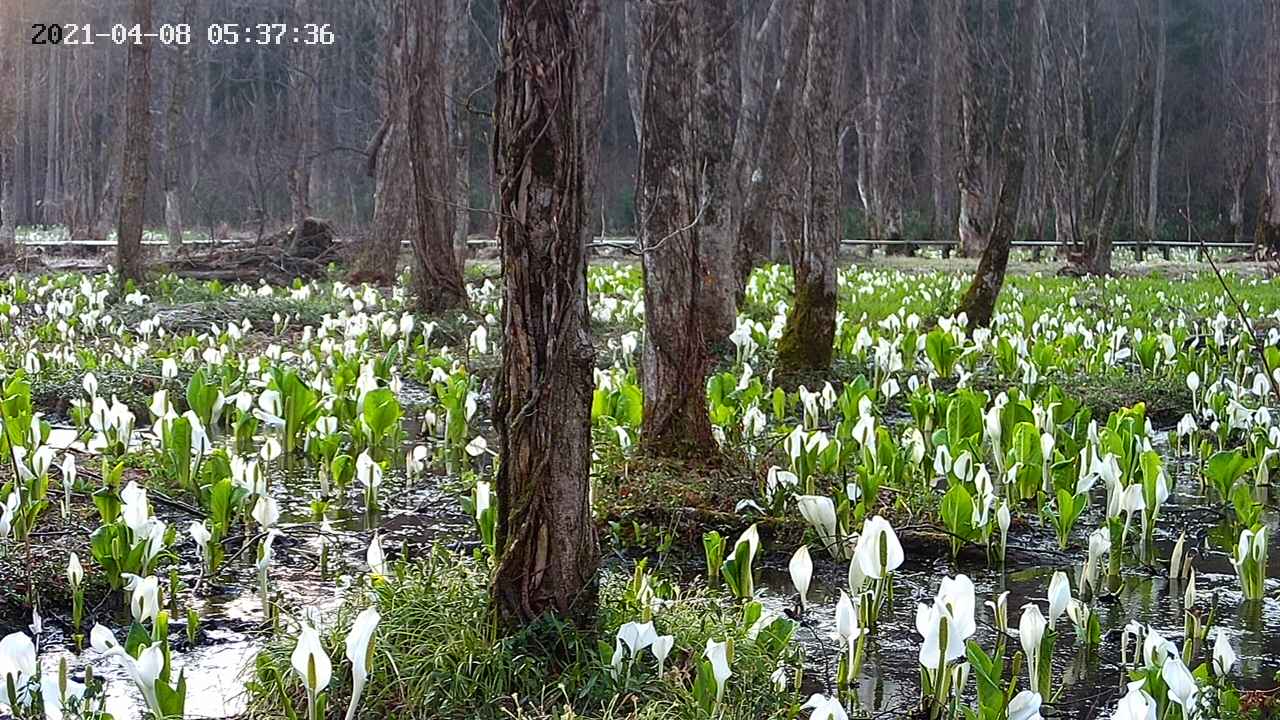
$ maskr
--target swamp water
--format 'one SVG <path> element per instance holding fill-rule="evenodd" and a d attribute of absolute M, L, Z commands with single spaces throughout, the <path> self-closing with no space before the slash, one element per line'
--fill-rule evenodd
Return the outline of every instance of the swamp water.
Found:
<path fill-rule="evenodd" d="M 1204 616 L 1216 597 L 1216 613 L 1207 646 L 1219 626 L 1225 629 L 1240 658 L 1232 678 L 1251 688 L 1272 687 L 1280 662 L 1280 574 L 1280 553 L 1270 554 L 1266 600 L 1243 602 L 1228 551 L 1213 539 L 1225 516 L 1203 496 L 1194 459 L 1174 457 L 1168 445 L 1156 444 L 1178 476 L 1176 489 L 1162 509 L 1156 532 L 1155 562 L 1146 567 L 1126 562 L 1122 587 L 1115 597 L 1089 602 L 1102 624 L 1103 642 L 1087 652 L 1078 645 L 1066 616 L 1057 625 L 1059 639 L 1053 655 L 1053 689 L 1060 694 L 1046 716 L 1082 718 L 1107 717 L 1123 689 L 1120 630 L 1132 620 L 1151 625 L 1181 648 L 1183 629 L 1183 585 L 1168 581 L 1167 560 L 1179 532 L 1185 530 L 1187 553 L 1197 572 L 1198 607 Z M 914 627 L 915 603 L 931 601 L 943 576 L 969 574 L 977 590 L 978 633 L 972 638 L 989 652 L 994 646 L 995 630 L 984 602 L 1007 590 L 1010 626 L 1016 629 L 1023 603 L 1046 605 L 1045 594 L 1053 571 L 1066 570 L 1075 583 L 1075 566 L 1083 562 L 1087 533 L 1100 522 L 1098 497 L 1073 531 L 1073 550 L 1060 553 L 1053 531 L 1032 521 L 1011 531 L 1007 567 L 988 566 L 980 551 L 967 549 L 954 566 L 945 553 L 925 558 L 908 550 L 905 563 L 895 574 L 895 594 L 869 641 L 857 691 L 859 703 L 851 712 L 885 719 L 908 716 L 919 700 L 918 654 L 920 639 Z M 403 542 L 412 550 L 439 544 L 474 547 L 475 527 L 447 486 L 449 476 L 427 472 L 408 484 L 400 473 L 385 476 L 379 513 L 366 516 L 358 487 L 349 488 L 344 505 L 331 505 L 330 579 L 319 578 L 320 537 L 305 510 L 315 483 L 313 476 L 279 474 L 271 488 L 284 511 L 269 583 L 286 608 L 315 608 L 328 617 L 340 604 L 343 590 L 364 567 L 364 554 L 376 529 L 389 556 L 395 558 Z M 247 669 L 270 633 L 264 622 L 254 571 L 229 553 L 217 586 L 203 586 L 201 598 L 184 591 L 171 624 L 174 668 L 186 672 L 188 718 L 231 718 L 245 711 Z M 833 693 L 837 650 L 833 608 L 846 581 L 847 563 L 834 561 L 812 546 L 815 568 L 808 609 L 794 637 L 806 651 L 805 691 Z M 795 596 L 785 564 L 793 548 L 767 547 L 757 566 L 759 599 L 768 609 L 794 613 Z M 81 658 L 108 681 L 108 711 L 120 720 L 139 718 L 143 700 L 119 664 L 87 648 Z M 84 670 L 61 623 L 47 622 L 40 653 L 46 669 L 55 671 L 63 656 L 77 678 Z M 156 513 L 181 530 L 178 544 L 185 553 L 178 573 L 188 587 L 201 577 L 185 527 L 190 518 L 158 506 Z M 188 602 L 200 616 L 201 634 L 195 647 L 188 646 L 183 626 Z M 1270 501 L 1263 518 L 1270 531 L 1280 530 L 1280 514 Z M 1017 637 L 1008 639 L 1010 655 L 1018 646 Z M 111 626 L 120 638 L 123 618 Z"/>

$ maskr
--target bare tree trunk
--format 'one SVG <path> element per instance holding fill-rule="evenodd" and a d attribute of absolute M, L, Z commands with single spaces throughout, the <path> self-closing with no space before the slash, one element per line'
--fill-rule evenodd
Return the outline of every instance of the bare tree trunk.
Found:
<path fill-rule="evenodd" d="M 192 45 L 176 47 L 177 55 L 170 82 L 169 104 L 166 115 L 164 173 L 165 220 L 169 247 L 174 250 L 182 245 L 183 222 L 180 195 L 184 117 L 184 112 L 189 91 Z M 193 14 L 194 0 L 184 0 L 182 6 L 181 23 L 190 24 Z"/>
<path fill-rule="evenodd" d="M 417 237 L 414 183 L 408 154 L 405 115 L 405 89 L 401 81 L 407 33 L 393 7 L 395 0 L 388 0 L 381 8 L 382 30 L 387 38 L 377 92 L 383 115 L 383 122 L 368 150 L 367 168 L 374 178 L 374 206 L 372 224 L 368 237 L 356 259 L 352 275 L 353 280 L 384 284 L 394 282 L 402 240 Z"/>
<path fill-rule="evenodd" d="M 1034 24 L 1036 20 L 1035 0 L 1016 0 L 1013 32 L 1012 67 L 1005 124 L 999 142 L 1004 168 L 989 234 L 974 277 L 957 310 L 966 316 L 970 328 L 989 327 L 996 303 L 1004 281 L 1022 188 L 1027 145 L 1024 127 L 1027 90 L 1035 81 Z"/>
<path fill-rule="evenodd" d="M 802 87 L 809 34 L 812 0 L 793 0 L 787 4 L 784 20 L 783 55 L 777 81 L 771 93 L 764 127 L 761 132 L 759 158 L 751 173 L 747 188 L 739 234 L 740 242 L 738 253 L 738 294 L 742 293 L 752 269 L 769 258 L 775 217 L 781 194 L 779 179 L 788 159 L 792 157 L 793 142 L 790 136 L 793 118 Z"/>
<path fill-rule="evenodd" d="M 15 169 L 17 158 L 17 139 L 18 77 L 16 60 L 18 53 L 13 37 L 16 27 L 21 27 L 21 23 L 8 21 L 8 14 L 0 13 L 0 255 L 11 256 L 15 248 L 16 234 Z"/>
<path fill-rule="evenodd" d="M 990 201 L 987 188 L 988 128 L 991 111 L 987 104 L 992 98 L 985 92 L 984 71 L 989 72 L 990 66 L 984 44 L 993 41 L 983 36 L 983 27 L 980 21 L 967 23 L 970 13 L 960 12 L 957 24 L 966 23 L 974 26 L 957 28 L 963 38 L 961 94 L 961 165 L 957 172 L 959 203 L 957 230 L 960 254 L 966 257 L 975 257 L 982 254 L 991 235 Z"/>
<path fill-rule="evenodd" d="M 644 404 L 642 436 L 650 452 L 678 456 L 713 453 L 716 448 L 711 432 L 704 385 L 709 362 L 700 303 L 702 263 L 697 227 L 702 209 L 696 207 L 700 176 L 694 160 L 692 121 L 695 101 L 688 86 L 692 73 L 689 1 L 645 1 L 639 47 L 643 49 L 642 120 L 637 197 L 639 244 L 643 257 L 646 337 L 641 364 Z"/>
<path fill-rule="evenodd" d="M 860 64 L 863 79 L 859 118 L 856 128 L 859 135 L 859 158 L 858 189 L 870 235 L 876 239 L 896 239 L 902 235 L 902 213 L 899 176 L 907 163 L 901 152 L 901 137 L 905 120 L 900 111 L 899 87 L 902 83 L 899 58 L 901 50 L 902 27 L 909 14 L 903 9 L 901 0 L 858 0 L 857 4 L 861 43 Z"/>
<path fill-rule="evenodd" d="M 470 26 L 471 0 L 448 0 L 447 20 L 449 24 L 447 39 L 449 90 L 446 102 L 448 131 L 453 152 L 452 163 L 452 176 L 454 183 L 452 191 L 454 220 L 452 241 L 456 254 L 465 259 L 468 250 L 467 243 L 470 226 L 470 140 L 468 111 L 464 108 L 470 85 L 467 71 L 470 66 Z"/>
<path fill-rule="evenodd" d="M 733 154 L 734 117 L 740 97 L 738 71 L 737 32 L 731 0 L 698 0 L 693 4 L 694 40 L 698 51 L 695 73 L 698 88 L 693 132 L 694 150 L 701 166 L 697 168 L 699 184 L 698 211 L 701 216 L 696 227 L 700 287 L 698 304 L 702 315 L 703 338 L 710 351 L 722 351 L 737 321 L 735 259 L 738 241 L 738 225 L 741 200 L 738 194 L 738 171 Z"/>
<path fill-rule="evenodd" d="M 596 611 L 599 550 L 590 502 L 591 433 L 590 414 L 594 352 L 589 336 L 582 198 L 583 162 L 578 81 L 583 43 L 574 15 L 582 11 L 570 0 L 503 3 L 500 34 L 501 56 L 496 84 L 495 161 L 499 187 L 499 231 L 504 267 L 503 360 L 495 392 L 494 425 L 498 429 L 500 458 L 497 473 L 499 561 L 491 589 L 498 617 L 511 630 L 547 614 L 554 614 L 586 627 Z"/>
<path fill-rule="evenodd" d="M 948 224 L 945 189 L 949 164 L 945 155 L 945 129 L 944 116 L 948 90 L 955 80 L 945 72 L 955 55 L 951 52 L 955 45 L 952 39 L 956 31 L 954 27 L 956 23 L 955 8 L 958 0 L 933 0 L 929 5 L 929 30 L 932 51 L 929 60 L 929 85 L 928 162 L 930 171 L 931 211 L 931 233 L 936 240 L 945 237 Z"/>
<path fill-rule="evenodd" d="M 1113 244 L 1112 231 L 1133 153 L 1146 103 L 1149 101 L 1146 74 L 1142 72 L 1123 121 L 1109 161 L 1100 179 L 1091 206 L 1099 209 L 1086 235 L 1083 259 L 1083 269 L 1094 275 L 1106 275 L 1111 273 Z"/>
<path fill-rule="evenodd" d="M 582 174 L 582 197 L 584 217 L 582 227 L 584 247 L 594 240 L 596 219 L 600 217 L 599 207 L 601 198 L 599 183 L 608 70 L 607 51 L 609 41 L 608 19 L 600 0 L 577 0 L 578 26 L 581 30 L 577 81 L 579 114 L 583 161 Z"/>
<path fill-rule="evenodd" d="M 1280 254 L 1280 2 L 1271 0 L 1265 3 L 1265 61 L 1266 75 L 1265 88 L 1266 106 L 1264 111 L 1266 120 L 1265 173 L 1264 201 L 1255 244 L 1258 249 Z"/>
<path fill-rule="evenodd" d="M 128 52 L 125 127 L 121 181 L 122 189 L 117 237 L 117 252 L 116 263 L 122 287 L 128 281 L 141 282 L 145 273 L 141 247 L 146 201 L 146 192 L 150 144 L 150 78 L 149 63 L 151 48 L 152 7 L 151 0 L 130 0 L 131 22 L 142 27 L 142 40 L 129 45 Z"/>
<path fill-rule="evenodd" d="M 642 145 L 643 117 L 644 63 L 647 57 L 647 49 L 642 46 L 642 32 L 645 25 L 650 21 L 646 14 L 649 7 L 645 0 L 624 0 L 624 34 L 628 105 L 632 118 L 637 145 Z"/>
<path fill-rule="evenodd" d="M 62 88 L 63 67 L 66 61 L 63 53 L 53 52 L 47 63 L 45 70 L 48 82 L 46 96 L 47 103 L 44 189 L 42 204 L 42 218 L 44 223 L 50 225 L 61 222 L 62 188 L 59 169 L 59 160 L 63 155 L 59 130 Z"/>
<path fill-rule="evenodd" d="M 1156 68 L 1151 120 L 1151 139 L 1147 205 L 1144 226 L 1148 241 L 1156 237 L 1159 202 L 1159 172 L 1162 148 L 1163 114 L 1167 57 L 1168 0 L 1156 0 L 1156 23 L 1157 43 L 1155 63 Z"/>
<path fill-rule="evenodd" d="M 453 247 L 454 214 L 450 202 L 454 188 L 451 172 L 453 168 L 446 117 L 447 90 L 445 30 L 432 14 L 410 1 L 405 6 L 409 16 L 405 21 L 408 37 L 402 68 L 402 85 L 406 90 L 406 128 L 413 181 L 417 233 L 411 238 L 414 254 L 414 291 L 418 308 L 423 312 L 434 313 L 467 305 L 467 297 L 461 267 Z"/>
<path fill-rule="evenodd" d="M 316 135 L 318 81 L 315 48 L 295 43 L 289 46 L 288 105 L 289 137 L 292 155 L 287 174 L 287 181 L 290 204 L 290 223 L 295 228 L 301 228 L 303 220 L 311 215 L 311 187 Z M 307 16 L 307 0 L 293 0 L 292 15 L 296 22 Z"/>
<path fill-rule="evenodd" d="M 801 147 L 797 148 L 802 161 L 802 224 L 800 233 L 791 240 L 790 249 L 795 276 L 795 296 L 778 346 L 777 367 L 784 371 L 829 369 L 833 352 L 837 302 L 836 257 L 840 239 L 840 181 L 838 169 L 839 101 L 838 62 L 843 57 L 842 46 L 846 33 L 840 28 L 848 11 L 846 0 L 815 0 L 808 44 L 806 79 L 802 103 L 804 119 L 797 137 Z"/>

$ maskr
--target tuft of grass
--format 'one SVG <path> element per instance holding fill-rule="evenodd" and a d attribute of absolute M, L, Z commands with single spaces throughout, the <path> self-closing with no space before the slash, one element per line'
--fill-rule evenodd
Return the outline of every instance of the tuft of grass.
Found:
<path fill-rule="evenodd" d="M 693 680 L 708 638 L 734 641 L 733 671 L 718 718 L 745 720 L 794 714 L 800 695 L 776 690 L 769 679 L 779 660 L 747 638 L 738 606 L 701 592 L 677 596 L 653 618 L 658 632 L 675 636 L 675 647 L 667 658 L 665 675 L 657 677 L 655 659 L 648 650 L 615 678 L 600 643 L 612 648 L 617 627 L 640 617 L 640 609 L 626 592 L 627 578 L 606 574 L 602 578 L 597 626 L 581 630 L 550 619 L 505 638 L 496 632 L 488 600 L 488 569 L 470 558 L 437 548 L 425 558 L 398 566 L 394 578 L 377 584 L 372 593 L 353 589 L 324 643 L 336 667 L 330 687 L 330 716 L 337 717 L 346 711 L 351 682 L 349 664 L 343 661 L 343 639 L 354 615 L 371 601 L 377 605 L 382 618 L 375 635 L 375 661 L 357 718 L 597 718 L 601 720 L 677 718 L 710 719 L 692 695 Z M 272 641 L 256 660 L 251 681 L 249 717 L 279 717 L 306 706 L 300 682 L 288 663 L 294 640 L 281 636 Z M 800 664 L 791 648 L 783 660 L 793 668 Z"/>

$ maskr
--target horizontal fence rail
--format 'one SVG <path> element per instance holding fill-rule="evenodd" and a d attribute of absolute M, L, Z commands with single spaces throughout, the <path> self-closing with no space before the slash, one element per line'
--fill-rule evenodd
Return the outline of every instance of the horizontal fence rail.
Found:
<path fill-rule="evenodd" d="M 1158 252 L 1168 259 L 1171 249 L 1202 249 L 1248 251 L 1254 248 L 1254 243 L 1227 241 L 1153 241 L 1134 239 L 1120 239 L 1112 242 L 1113 248 L 1132 248 L 1139 260 L 1149 251 Z M 874 249 L 935 247 L 941 249 L 943 257 L 948 257 L 959 244 L 956 239 L 906 238 L 884 239 L 860 237 L 841 239 L 841 245 L 848 247 Z M 115 239 L 84 239 L 50 238 L 36 236 L 16 239 L 17 245 L 32 247 L 115 247 Z M 588 247 L 594 249 L 634 250 L 637 242 L 635 236 L 596 236 Z M 1050 240 L 1029 238 L 1015 240 L 1010 244 L 1013 248 L 1078 250 L 1078 246 L 1066 245 Z M 183 245 L 221 245 L 254 244 L 254 239 L 223 238 L 213 239 L 205 238 L 183 239 Z M 490 236 L 473 235 L 466 240 L 469 247 L 476 248 L 497 246 L 497 239 Z M 141 243 L 146 246 L 168 246 L 168 240 L 161 238 L 144 239 Z M 337 242 L 359 242 L 351 238 L 336 238 Z M 408 245 L 410 241 L 404 240 L 401 245 Z"/>

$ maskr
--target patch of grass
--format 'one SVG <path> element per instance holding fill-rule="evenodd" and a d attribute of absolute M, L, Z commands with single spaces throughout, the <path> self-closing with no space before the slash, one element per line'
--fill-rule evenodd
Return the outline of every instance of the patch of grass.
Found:
<path fill-rule="evenodd" d="M 658 632 L 676 637 L 663 677 L 657 676 L 655 659 L 647 650 L 615 679 L 598 643 L 605 642 L 612 650 L 616 628 L 639 617 L 639 608 L 627 597 L 625 579 L 606 575 L 602 583 L 597 626 L 584 632 L 549 620 L 510 637 L 496 637 L 488 604 L 488 570 L 467 558 L 439 549 L 418 563 L 400 566 L 393 581 L 380 584 L 373 594 L 382 618 L 376 634 L 373 670 L 357 718 L 566 718 L 703 719 L 711 716 L 698 706 L 691 689 L 707 640 L 733 638 L 734 652 L 723 706 L 717 717 L 733 720 L 784 716 L 801 700 L 797 694 L 776 691 L 769 679 L 780 659 L 747 637 L 736 606 L 701 593 L 679 596 L 653 619 Z M 280 717 L 286 702 L 301 710 L 305 703 L 300 682 L 288 664 L 293 640 L 280 638 L 259 655 L 250 685 L 250 717 Z M 350 694 L 350 671 L 342 658 L 344 634 L 356 612 L 370 601 L 364 592 L 353 592 L 324 644 L 336 662 L 329 702 L 332 715 L 344 711 Z M 788 648 L 783 659 L 794 669 L 798 660 Z"/>
<path fill-rule="evenodd" d="M 99 517 L 92 505 L 73 499 L 70 518 L 63 519 L 60 508 L 61 490 L 51 490 L 49 507 L 41 514 L 30 539 L 30 555 L 22 543 L 12 542 L 0 543 L 0 626 L 14 628 L 24 627 L 31 621 L 28 591 L 33 585 L 38 595 L 40 611 L 46 620 L 55 619 L 62 621 L 70 628 L 71 589 L 66 574 L 66 566 L 71 552 L 77 553 L 85 570 L 83 585 L 86 601 L 85 629 L 92 627 L 94 610 L 108 611 L 96 603 L 110 593 L 104 574 L 95 566 L 89 546 L 89 527 L 95 527 Z"/>

